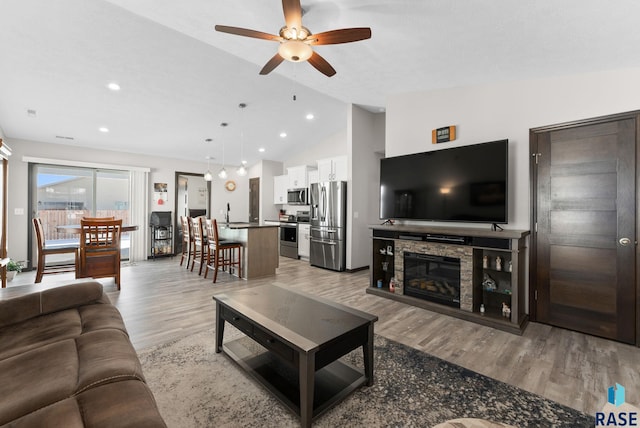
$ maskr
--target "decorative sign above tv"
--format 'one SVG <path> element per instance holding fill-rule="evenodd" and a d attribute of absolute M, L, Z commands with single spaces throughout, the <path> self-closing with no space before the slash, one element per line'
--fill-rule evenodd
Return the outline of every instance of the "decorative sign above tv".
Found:
<path fill-rule="evenodd" d="M 380 170 L 380 219 L 406 219 L 455 222 L 475 222 L 503 224 L 508 222 L 508 139 L 496 141 L 381 159 Z"/>
<path fill-rule="evenodd" d="M 432 144 L 447 142 L 452 141 L 456 139 L 456 126 L 447 126 L 449 127 L 444 127 L 432 130 Z"/>

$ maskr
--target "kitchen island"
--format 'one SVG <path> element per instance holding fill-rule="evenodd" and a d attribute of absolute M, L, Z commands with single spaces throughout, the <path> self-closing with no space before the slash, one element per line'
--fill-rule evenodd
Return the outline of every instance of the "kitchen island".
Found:
<path fill-rule="evenodd" d="M 219 236 L 221 240 L 232 240 L 241 243 L 243 247 L 242 274 L 243 278 L 250 279 L 274 275 L 279 264 L 279 245 L 278 226 L 274 225 L 254 223 L 226 223 L 218 222 L 219 232 Z"/>

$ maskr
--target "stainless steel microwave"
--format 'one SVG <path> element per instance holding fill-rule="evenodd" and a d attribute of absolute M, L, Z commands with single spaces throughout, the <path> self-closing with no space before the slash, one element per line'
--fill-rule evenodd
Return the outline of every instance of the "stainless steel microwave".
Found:
<path fill-rule="evenodd" d="M 288 189 L 287 194 L 287 203 L 291 205 L 308 205 L 308 188 L 297 188 L 295 189 Z"/>

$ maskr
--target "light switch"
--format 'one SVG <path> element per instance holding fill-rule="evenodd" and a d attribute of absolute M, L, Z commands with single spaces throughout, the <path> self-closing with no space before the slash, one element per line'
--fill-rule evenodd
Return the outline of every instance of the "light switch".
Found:
<path fill-rule="evenodd" d="M 353 213 L 353 217 L 354 219 L 358 219 L 359 217 L 359 212 L 355 211 Z"/>

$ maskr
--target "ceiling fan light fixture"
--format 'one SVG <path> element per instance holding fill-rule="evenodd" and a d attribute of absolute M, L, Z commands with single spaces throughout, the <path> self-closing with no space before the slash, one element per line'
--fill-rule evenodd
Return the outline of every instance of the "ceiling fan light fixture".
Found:
<path fill-rule="evenodd" d="M 312 48 L 307 44 L 301 41 L 297 40 L 288 40 L 281 43 L 278 49 L 278 54 L 285 59 L 292 62 L 302 62 L 308 60 L 312 56 L 313 52 Z"/>
<path fill-rule="evenodd" d="M 302 26 L 298 29 L 294 27 L 290 28 L 285 26 L 280 29 L 279 34 L 283 39 L 288 40 L 298 40 L 302 41 L 308 38 L 312 33 L 306 27 Z"/>

